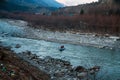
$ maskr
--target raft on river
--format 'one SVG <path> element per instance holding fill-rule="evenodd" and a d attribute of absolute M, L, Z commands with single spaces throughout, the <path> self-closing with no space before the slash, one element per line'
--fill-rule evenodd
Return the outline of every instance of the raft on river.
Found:
<path fill-rule="evenodd" d="M 61 46 L 59 49 L 59 51 L 64 51 L 65 50 L 64 46 Z"/>

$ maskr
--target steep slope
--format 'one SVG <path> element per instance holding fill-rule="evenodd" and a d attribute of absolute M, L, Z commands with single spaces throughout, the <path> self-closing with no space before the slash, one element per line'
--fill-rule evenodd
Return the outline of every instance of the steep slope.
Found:
<path fill-rule="evenodd" d="M 45 12 L 46 13 L 47 11 L 47 13 L 51 11 L 55 10 L 59 7 L 63 7 L 63 5 L 59 3 L 54 0 L 1 0 L 0 3 L 0 10 L 15 11 L 13 12 L 17 11 L 20 12 L 18 11 L 27 12 L 40 12 L 44 13 Z M 44 10 L 44 11 L 41 10 L 45 9 Z"/>
<path fill-rule="evenodd" d="M 26 6 L 22 6 L 11 3 L 5 2 L 2 3 L 1 1 L 0 6 L 0 10 L 11 11 L 29 11 L 30 8 Z"/>

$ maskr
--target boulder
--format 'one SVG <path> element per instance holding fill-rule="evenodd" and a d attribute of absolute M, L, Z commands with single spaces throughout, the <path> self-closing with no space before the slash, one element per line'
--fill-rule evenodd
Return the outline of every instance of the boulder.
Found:
<path fill-rule="evenodd" d="M 90 74 L 94 74 L 100 70 L 100 66 L 94 66 L 94 67 L 89 69 Z"/>
<path fill-rule="evenodd" d="M 20 48 L 22 46 L 20 44 L 16 44 L 15 48 Z"/>
<path fill-rule="evenodd" d="M 30 56 L 32 54 L 31 51 L 26 51 L 25 53 Z"/>
<path fill-rule="evenodd" d="M 70 62 L 66 61 L 63 62 L 65 66 L 70 66 L 71 65 Z"/>
<path fill-rule="evenodd" d="M 83 66 L 77 66 L 74 70 L 78 72 L 82 72 L 86 70 Z"/>
<path fill-rule="evenodd" d="M 82 73 L 78 73 L 77 76 L 77 77 L 81 79 L 86 77 L 87 76 L 87 72 L 80 72 Z"/>
<path fill-rule="evenodd" d="M 58 73 L 54 73 L 55 78 L 56 77 L 60 77 L 64 76 L 65 73 L 63 72 L 56 72 Z"/>

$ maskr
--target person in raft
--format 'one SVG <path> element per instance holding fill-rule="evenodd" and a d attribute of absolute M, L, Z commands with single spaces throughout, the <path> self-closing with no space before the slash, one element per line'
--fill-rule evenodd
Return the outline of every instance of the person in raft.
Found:
<path fill-rule="evenodd" d="M 64 51 L 65 49 L 63 44 L 59 49 L 59 51 Z"/>

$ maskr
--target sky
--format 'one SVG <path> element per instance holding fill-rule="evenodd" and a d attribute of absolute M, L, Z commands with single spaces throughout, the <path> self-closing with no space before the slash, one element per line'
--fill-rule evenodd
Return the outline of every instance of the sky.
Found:
<path fill-rule="evenodd" d="M 80 4 L 88 3 L 97 1 L 99 0 L 55 0 L 65 5 L 66 6 L 72 6 Z"/>

